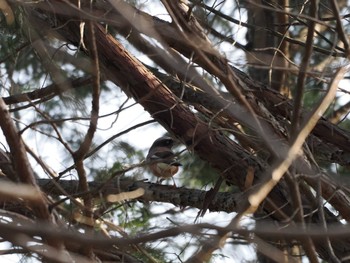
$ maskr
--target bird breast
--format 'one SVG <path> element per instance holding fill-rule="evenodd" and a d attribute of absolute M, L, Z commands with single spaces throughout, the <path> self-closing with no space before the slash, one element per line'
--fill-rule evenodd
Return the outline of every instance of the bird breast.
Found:
<path fill-rule="evenodd" d="M 155 175 L 162 178 L 169 178 L 176 174 L 179 168 L 176 166 L 170 164 L 159 162 L 161 163 L 156 163 L 151 165 L 152 167 L 152 169 Z"/>

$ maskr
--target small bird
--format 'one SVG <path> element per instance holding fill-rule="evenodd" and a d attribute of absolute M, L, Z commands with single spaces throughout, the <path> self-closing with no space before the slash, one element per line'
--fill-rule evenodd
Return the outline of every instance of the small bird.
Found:
<path fill-rule="evenodd" d="M 177 160 L 176 162 L 176 157 L 172 149 L 174 144 L 174 140 L 169 137 L 161 137 L 154 141 L 154 142 L 150 148 L 145 161 L 149 162 L 149 167 L 152 173 L 159 178 L 156 182 L 161 182 L 165 179 L 172 178 L 175 188 L 176 186 L 173 176 L 178 172 L 180 164 Z"/>

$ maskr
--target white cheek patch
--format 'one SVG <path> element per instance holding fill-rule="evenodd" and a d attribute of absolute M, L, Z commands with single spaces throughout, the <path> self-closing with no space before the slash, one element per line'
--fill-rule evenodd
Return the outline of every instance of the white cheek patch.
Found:
<path fill-rule="evenodd" d="M 160 160 L 161 158 L 155 154 L 151 156 L 150 159 L 151 160 Z"/>

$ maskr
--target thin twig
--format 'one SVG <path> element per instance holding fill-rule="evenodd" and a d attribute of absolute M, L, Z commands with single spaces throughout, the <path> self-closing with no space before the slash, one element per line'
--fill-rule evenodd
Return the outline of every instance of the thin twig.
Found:
<path fill-rule="evenodd" d="M 345 32 L 341 19 L 338 5 L 337 1 L 333 0 L 330 1 L 333 11 L 336 21 L 337 24 L 336 24 L 338 35 L 343 43 L 346 55 L 347 55 L 347 58 L 350 54 L 348 35 Z"/>
<path fill-rule="evenodd" d="M 308 25 L 308 30 L 305 49 L 303 58 L 301 63 L 297 81 L 296 88 L 296 93 L 294 99 L 293 111 L 291 125 L 290 139 L 293 140 L 297 135 L 299 129 L 300 121 L 300 117 L 302 108 L 304 88 L 307 74 L 309 62 L 312 54 L 313 46 L 313 42 L 315 30 L 315 24 L 316 24 L 314 20 L 309 20 Z M 309 14 L 310 12 L 310 17 L 316 17 L 318 9 L 317 0 L 313 0 L 309 2 L 311 2 L 310 9 Z"/>
<path fill-rule="evenodd" d="M 97 152 L 102 148 L 115 139 L 133 130 L 138 128 L 155 122 L 155 120 L 150 120 L 143 122 L 133 126 L 116 134 L 112 136 L 95 148 L 89 152 L 85 155 L 84 159 L 86 159 L 93 155 Z M 59 178 L 69 171 L 73 169 L 75 166 L 75 164 L 74 164 L 70 166 L 66 168 L 66 169 L 59 173 Z"/>

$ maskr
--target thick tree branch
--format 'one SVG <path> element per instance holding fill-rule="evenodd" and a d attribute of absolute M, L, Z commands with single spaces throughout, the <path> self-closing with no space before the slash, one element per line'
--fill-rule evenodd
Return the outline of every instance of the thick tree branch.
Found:
<path fill-rule="evenodd" d="M 207 191 L 198 190 L 186 188 L 185 187 L 177 188 L 170 186 L 155 184 L 142 181 L 135 181 L 134 179 L 122 178 L 124 179 L 115 178 L 107 183 L 92 181 L 88 183 L 92 195 L 96 198 L 109 195 L 132 191 L 140 188 L 144 190 L 144 194 L 139 198 L 137 200 L 145 202 L 152 201 L 170 203 L 174 204 L 175 206 L 188 207 L 194 207 L 202 210 Z M 237 211 L 237 205 L 242 194 L 229 192 L 220 192 L 210 202 L 208 209 L 211 211 L 220 211 L 229 213 Z M 74 180 L 61 180 L 57 182 L 66 193 L 75 197 L 80 197 L 86 194 L 78 191 L 78 181 Z M 58 196 L 62 195 L 62 191 L 54 185 L 51 179 L 39 179 L 38 184 L 44 192 L 52 196 Z"/>

